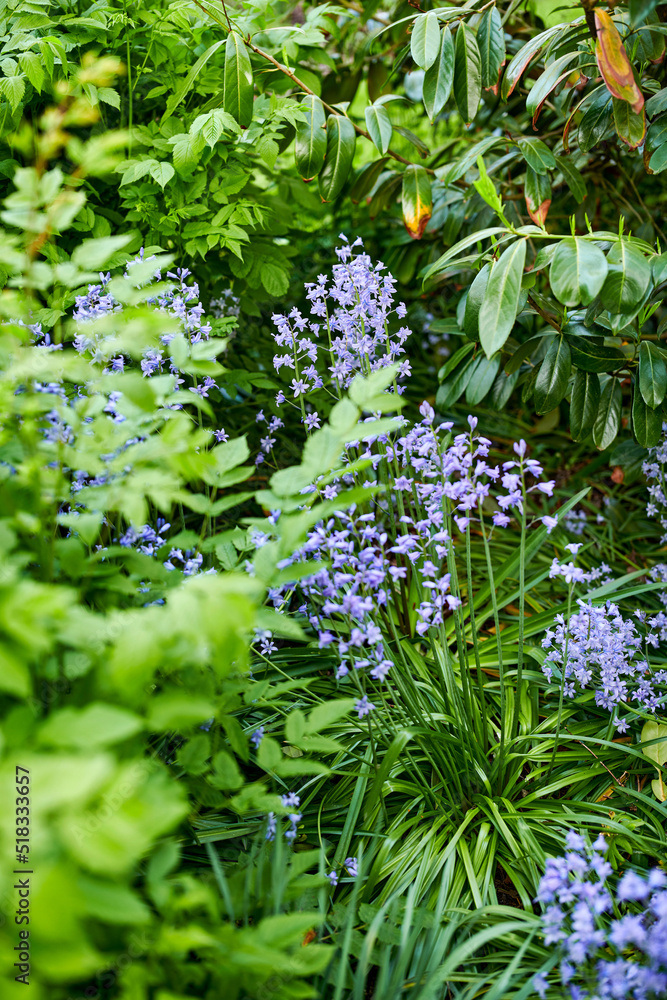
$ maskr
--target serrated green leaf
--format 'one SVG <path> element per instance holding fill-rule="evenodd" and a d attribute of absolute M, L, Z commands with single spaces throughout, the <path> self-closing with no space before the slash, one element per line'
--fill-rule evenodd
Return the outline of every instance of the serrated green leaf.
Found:
<path fill-rule="evenodd" d="M 476 39 L 471 30 L 467 28 L 462 20 L 457 30 L 455 47 L 454 90 L 455 102 L 461 116 L 466 124 L 472 122 L 479 106 L 482 86 L 481 79 L 481 58 Z"/>
<path fill-rule="evenodd" d="M 520 296 L 526 252 L 526 239 L 519 239 L 509 246 L 492 266 L 478 318 L 478 325 L 481 344 L 488 358 L 492 357 L 503 346 L 509 335 L 515 322 Z"/>
<path fill-rule="evenodd" d="M 570 419 L 571 437 L 576 441 L 582 441 L 592 430 L 599 407 L 601 392 L 598 374 L 578 370 L 575 375 L 571 398 Z"/>

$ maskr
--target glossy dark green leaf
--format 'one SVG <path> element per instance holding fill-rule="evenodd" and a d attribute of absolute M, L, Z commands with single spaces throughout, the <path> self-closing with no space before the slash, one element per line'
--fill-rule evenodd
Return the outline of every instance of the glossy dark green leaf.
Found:
<path fill-rule="evenodd" d="M 577 169 L 566 155 L 561 155 L 556 158 L 557 168 L 561 173 L 575 199 L 579 204 L 583 201 L 587 193 L 586 184 L 581 172 Z"/>
<path fill-rule="evenodd" d="M 377 186 L 373 193 L 369 206 L 369 215 L 371 219 L 375 219 L 380 212 L 389 206 L 389 204 L 394 202 L 397 193 L 401 186 L 402 180 L 402 175 L 391 171 L 386 171 L 386 175 L 383 174 L 378 180 Z"/>
<path fill-rule="evenodd" d="M 365 119 L 367 129 L 375 146 L 383 156 L 389 148 L 392 136 L 393 130 L 392 124 L 386 109 L 383 105 L 371 105 L 365 109 Z"/>
<path fill-rule="evenodd" d="M 500 366 L 500 358 L 498 354 L 489 360 L 482 354 L 475 360 L 475 367 L 466 388 L 466 402 L 472 406 L 479 404 L 486 397 L 494 382 Z"/>
<path fill-rule="evenodd" d="M 438 57 L 429 69 L 425 72 L 422 92 L 424 105 L 430 120 L 433 121 L 443 108 L 450 95 L 454 76 L 454 42 L 449 27 L 445 26 L 441 34 L 440 50 Z"/>
<path fill-rule="evenodd" d="M 543 228 L 551 204 L 552 190 L 548 175 L 536 173 L 531 167 L 527 165 L 524 192 L 528 214 L 535 224 Z"/>
<path fill-rule="evenodd" d="M 625 240 L 621 240 L 612 247 L 607 256 L 608 274 L 600 292 L 600 298 L 603 305 L 610 313 L 623 314 L 630 313 L 642 300 L 647 290 L 651 277 L 650 264 L 641 251 Z"/>
<path fill-rule="evenodd" d="M 659 6 L 661 0 L 629 0 L 629 8 L 631 23 L 633 27 L 637 27 L 647 16 Z"/>
<path fill-rule="evenodd" d="M 306 122 L 296 122 L 295 158 L 296 166 L 300 176 L 306 179 L 310 179 L 318 175 L 324 163 L 327 148 L 326 115 L 321 101 L 316 95 L 306 95 L 301 103 L 301 110 L 306 114 Z"/>
<path fill-rule="evenodd" d="M 536 128 L 540 114 L 545 103 L 555 88 L 569 76 L 571 71 L 571 64 L 580 56 L 577 50 L 566 53 L 548 65 L 532 86 L 526 101 L 526 108 L 531 116 L 533 127 Z"/>
<path fill-rule="evenodd" d="M 521 398 L 523 403 L 529 402 L 533 396 L 537 379 L 538 378 L 541 365 L 541 361 L 532 368 L 523 384 Z"/>
<path fill-rule="evenodd" d="M 583 441 L 593 429 L 599 406 L 601 394 L 599 377 L 595 373 L 583 371 L 576 371 L 571 396 L 570 419 L 570 427 L 573 440 L 578 441 Z"/>
<path fill-rule="evenodd" d="M 484 13 L 477 28 L 477 41 L 480 52 L 481 62 L 481 75 L 482 87 L 497 93 L 501 68 L 505 60 L 506 51 L 505 46 L 504 33 L 501 18 L 497 8 L 493 6 Z"/>
<path fill-rule="evenodd" d="M 431 179 L 425 168 L 414 164 L 406 167 L 403 175 L 402 192 L 402 211 L 404 223 L 410 235 L 415 239 L 420 239 L 432 213 L 432 190 Z"/>
<path fill-rule="evenodd" d="M 456 35 L 455 54 L 454 87 L 455 102 L 461 116 L 466 124 L 472 122 L 477 112 L 481 94 L 481 59 L 479 49 L 474 35 L 471 30 L 466 28 L 464 22 L 460 22 Z"/>
<path fill-rule="evenodd" d="M 503 346 L 513 327 L 518 309 L 526 252 L 526 239 L 519 239 L 509 246 L 492 266 L 478 318 L 480 341 L 486 354 L 490 358 Z"/>
<path fill-rule="evenodd" d="M 661 354 L 656 346 L 650 342 L 644 341 L 640 344 L 639 353 L 639 376 L 638 380 L 640 392 L 646 405 L 652 409 L 656 409 L 662 402 L 667 392 L 667 366 Z"/>
<path fill-rule="evenodd" d="M 382 158 L 372 163 L 368 164 L 359 171 L 350 190 L 350 198 L 353 203 L 357 204 L 370 194 L 379 178 L 384 166 L 386 162 L 386 158 Z"/>
<path fill-rule="evenodd" d="M 572 362 L 574 366 L 588 372 L 602 373 L 616 371 L 626 362 L 626 358 L 619 349 L 596 344 L 591 339 L 577 336 L 569 336 L 568 340 L 571 351 Z"/>
<path fill-rule="evenodd" d="M 556 159 L 554 155 L 547 145 L 541 139 L 530 137 L 523 137 L 518 140 L 518 145 L 525 161 L 537 174 L 545 174 L 556 166 Z"/>
<path fill-rule="evenodd" d="M 633 432 L 638 444 L 645 448 L 655 447 L 660 442 L 662 435 L 662 415 L 660 410 L 647 406 L 641 392 L 635 383 L 633 390 L 632 413 L 632 424 Z"/>
<path fill-rule="evenodd" d="M 602 451 L 609 447 L 616 437 L 620 426 L 620 420 L 622 400 L 622 393 L 620 383 L 617 378 L 612 377 L 608 380 L 601 393 L 600 401 L 593 428 L 593 440 L 598 450 Z"/>
<path fill-rule="evenodd" d="M 571 355 L 569 345 L 564 337 L 552 338 L 543 361 L 535 384 L 534 395 L 536 411 L 540 415 L 549 412 L 557 406 L 565 395 L 569 379 L 571 367 Z"/>
<path fill-rule="evenodd" d="M 478 272 L 468 290 L 463 319 L 463 330 L 472 341 L 479 341 L 479 328 L 478 323 L 479 313 L 483 300 L 491 268 L 491 264 L 486 263 Z"/>
<path fill-rule="evenodd" d="M 335 198 L 341 191 L 348 177 L 353 161 L 356 142 L 356 133 L 350 120 L 343 116 L 331 115 L 327 122 L 327 149 L 324 167 L 319 175 L 319 189 L 323 201 L 329 201 Z"/>
<path fill-rule="evenodd" d="M 607 275 L 607 261 L 602 251 L 593 242 L 577 237 L 570 237 L 559 242 L 553 257 L 550 269 L 550 282 L 552 290 L 558 301 L 569 307 L 573 307 L 580 304 L 587 306 L 599 294 Z"/>
<path fill-rule="evenodd" d="M 233 116 L 241 127 L 248 127 L 252 121 L 253 107 L 253 77 L 251 64 L 245 44 L 240 36 L 232 30 L 227 37 L 225 49 L 224 82 L 223 106 L 225 111 Z"/>
<path fill-rule="evenodd" d="M 503 77 L 501 92 L 502 99 L 506 100 L 510 96 L 520 79 L 523 73 L 530 63 L 542 50 L 548 41 L 560 30 L 560 26 L 555 26 L 550 28 L 529 40 L 510 60 Z"/>
<path fill-rule="evenodd" d="M 441 411 L 454 404 L 460 397 L 466 389 L 474 370 L 475 360 L 470 357 L 459 366 L 443 381 L 436 394 L 436 406 Z"/>
<path fill-rule="evenodd" d="M 599 94 L 592 100 L 579 123 L 578 136 L 579 145 L 582 152 L 587 152 L 599 142 L 613 123 L 612 102 L 611 96 L 605 87 L 601 87 Z"/>
<path fill-rule="evenodd" d="M 398 125 L 394 127 L 394 131 L 400 134 L 412 144 L 417 150 L 420 156 L 424 158 L 430 155 L 430 150 L 422 140 L 413 132 L 405 126 Z"/>
<path fill-rule="evenodd" d="M 436 13 L 430 12 L 424 14 L 420 14 L 415 20 L 410 38 L 410 49 L 413 60 L 419 67 L 426 70 L 436 61 L 440 48 L 440 27 Z"/>
<path fill-rule="evenodd" d="M 632 150 L 637 149 L 644 140 L 646 133 L 646 119 L 644 106 L 639 113 L 634 111 L 630 104 L 626 101 L 613 98 L 612 102 L 614 122 L 617 134 L 622 141 Z"/>
<path fill-rule="evenodd" d="M 529 358 L 543 343 L 544 335 L 540 334 L 523 343 L 511 356 L 505 364 L 505 372 L 511 374 L 518 371 L 525 360 Z M 556 336 L 556 332 L 552 330 L 550 333 L 545 334 L 545 336 Z"/>
<path fill-rule="evenodd" d="M 508 374 L 501 369 L 498 373 L 492 387 L 488 402 L 495 410 L 502 410 L 506 405 L 517 383 L 520 376 L 518 371 Z"/>

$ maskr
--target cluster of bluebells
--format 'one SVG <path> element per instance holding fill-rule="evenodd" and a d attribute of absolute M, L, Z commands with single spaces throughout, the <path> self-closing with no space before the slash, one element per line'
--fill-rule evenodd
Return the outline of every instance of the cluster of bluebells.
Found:
<path fill-rule="evenodd" d="M 571 830 L 567 835 L 565 856 L 548 859 L 536 899 L 544 908 L 542 919 L 545 945 L 557 947 L 560 959 L 558 977 L 570 1000 L 658 1000 L 667 994 L 667 877 L 660 869 L 652 869 L 645 878 L 630 870 L 621 877 L 615 891 L 609 883 L 612 868 L 606 858 L 607 843 L 601 834 L 590 848 L 582 836 Z M 549 987 L 547 976 L 543 972 L 534 978 L 533 985 L 540 999 L 546 997 Z"/>
<path fill-rule="evenodd" d="M 357 878 L 359 873 L 358 866 L 358 859 L 355 857 L 347 857 L 341 866 L 346 870 L 351 878 Z M 334 869 L 327 876 L 332 887 L 334 887 L 338 884 L 340 876 Z"/>
<path fill-rule="evenodd" d="M 643 465 L 643 471 L 648 481 L 649 502 L 646 511 L 648 516 L 658 520 L 662 531 L 661 545 L 667 544 L 667 483 L 666 479 L 667 461 L 667 423 L 663 423 L 663 439 L 659 445 L 649 450 L 649 456 Z M 650 576 L 653 581 L 665 584 L 665 588 L 657 593 L 662 603 L 667 610 L 667 564 L 661 563 L 651 569 Z M 667 611 L 660 611 L 649 621 L 653 629 L 659 636 L 660 641 L 667 641 Z"/>
<path fill-rule="evenodd" d="M 298 825 L 302 818 L 302 814 L 296 811 L 300 805 L 300 797 L 296 793 L 290 792 L 280 797 L 284 808 L 293 810 L 287 814 L 288 827 L 284 834 L 286 839 L 291 842 L 295 840 L 298 834 Z M 268 812 L 267 828 L 265 838 L 271 841 L 275 839 L 277 824 L 276 814 L 273 812 Z"/>
<path fill-rule="evenodd" d="M 555 625 L 546 632 L 541 646 L 547 651 L 542 669 L 548 680 L 552 681 L 555 667 L 559 672 L 565 698 L 573 698 L 589 689 L 594 689 L 596 704 L 614 714 L 614 722 L 619 732 L 626 732 L 629 719 L 618 716 L 622 708 L 634 706 L 645 712 L 654 713 L 663 699 L 667 677 L 665 669 L 652 672 L 644 649 L 658 640 L 651 631 L 643 638 L 634 622 L 623 617 L 617 605 L 608 602 L 603 606 L 596 606 L 581 599 L 577 601 L 579 611 L 570 616 L 567 625 L 562 615 L 556 616 Z M 646 617 L 640 611 L 636 616 L 640 622 Z"/>
<path fill-rule="evenodd" d="M 347 388 L 357 373 L 367 374 L 399 362 L 398 380 L 410 374 L 410 365 L 405 355 L 404 345 L 410 333 L 409 327 L 401 326 L 395 333 L 390 329 L 394 317 L 400 321 L 408 313 L 404 302 L 394 303 L 396 281 L 381 262 L 374 263 L 363 250 L 362 240 L 358 237 L 351 245 L 342 234 L 343 245 L 335 249 L 339 262 L 332 267 L 332 279 L 321 273 L 316 282 L 305 284 L 310 305 L 310 318 L 304 316 L 299 309 L 293 308 L 287 315 L 275 314 L 272 318 L 276 329 L 274 339 L 281 352 L 274 356 L 273 362 L 277 373 L 285 369 L 291 381 L 288 390 L 278 392 L 276 403 L 280 406 L 287 400 L 293 402 L 323 387 L 333 385 L 336 396 Z M 310 416 L 310 427 L 315 426 L 316 413 Z"/>
<path fill-rule="evenodd" d="M 400 610 L 400 595 L 415 587 L 418 595 L 416 631 L 421 637 L 442 626 L 446 617 L 462 603 L 453 591 L 449 562 L 454 553 L 451 531 L 465 532 L 473 520 L 483 521 L 482 505 L 487 501 L 496 507 L 485 530 L 496 531 L 508 526 L 513 513 L 523 515 L 526 496 L 533 492 L 551 497 L 554 483 L 541 481 L 542 465 L 527 457 L 525 441 L 514 444 L 512 458 L 498 466 L 487 461 L 492 441 L 476 433 L 477 419 L 468 417 L 468 430 L 451 438 L 452 423 L 436 425 L 433 408 L 426 402 L 420 408 L 422 420 L 414 425 L 405 421 L 395 439 L 369 436 L 351 444 L 349 456 L 369 461 L 364 487 L 383 486 L 384 496 L 369 509 L 352 505 L 313 527 L 301 549 L 283 564 L 316 561 L 325 565 L 299 584 L 308 601 L 310 623 L 317 629 L 320 649 L 332 647 L 338 655 L 338 679 L 362 670 L 376 681 L 384 681 L 393 664 L 384 627 L 391 605 Z M 376 707 L 365 695 L 355 705 L 360 719 Z M 335 482 L 323 488 L 324 499 L 335 499 L 340 486 Z M 277 608 L 286 601 L 285 590 L 273 590 L 270 595 Z M 352 473 L 341 477 L 347 485 L 356 482 Z"/>
<path fill-rule="evenodd" d="M 597 582 L 601 585 L 612 580 L 612 571 L 606 563 L 587 571 L 576 565 L 572 559 L 566 562 L 553 557 L 549 575 L 551 579 L 561 576 L 568 585 Z M 575 558 L 584 543 L 569 543 L 564 548 Z M 546 518 L 547 521 L 552 519 Z"/>

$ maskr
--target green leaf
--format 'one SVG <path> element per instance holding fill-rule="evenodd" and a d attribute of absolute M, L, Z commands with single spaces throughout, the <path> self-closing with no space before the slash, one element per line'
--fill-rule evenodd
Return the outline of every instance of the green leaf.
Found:
<path fill-rule="evenodd" d="M 347 715 L 352 711 L 355 703 L 355 699 L 339 699 L 337 700 L 324 702 L 314 707 L 309 714 L 305 726 L 304 731 L 305 735 L 319 733 Z"/>
<path fill-rule="evenodd" d="M 602 451 L 609 447 L 616 437 L 620 426 L 620 420 L 622 401 L 622 393 L 620 383 L 617 378 L 611 377 L 602 390 L 599 407 L 593 427 L 593 440 L 598 450 Z"/>
<path fill-rule="evenodd" d="M 350 190 L 350 200 L 355 204 L 359 204 L 362 200 L 368 196 L 373 189 L 381 173 L 386 162 L 386 158 L 382 158 L 367 165 L 360 170 L 355 179 Z"/>
<path fill-rule="evenodd" d="M 552 194 L 551 184 L 547 175 L 538 173 L 527 165 L 524 192 L 528 214 L 535 224 L 543 228 L 545 223 L 549 208 L 551 204 Z"/>
<path fill-rule="evenodd" d="M 571 398 L 570 425 L 572 438 L 576 441 L 581 441 L 592 431 L 599 405 L 601 392 L 598 374 L 578 370 L 575 374 Z"/>
<path fill-rule="evenodd" d="M 454 77 L 454 42 L 448 25 L 442 30 L 439 55 L 431 67 L 424 74 L 422 93 L 425 109 L 430 120 L 433 121 L 444 107 L 450 95 Z"/>
<path fill-rule="evenodd" d="M 578 203 L 582 203 L 587 193 L 585 181 L 581 173 L 572 163 L 565 154 L 556 157 L 556 167 L 561 173 L 571 193 Z"/>
<path fill-rule="evenodd" d="M 340 193 L 348 177 L 354 157 L 356 142 L 356 135 L 354 127 L 348 118 L 338 115 L 333 115 L 328 118 L 327 125 L 327 147 L 325 163 L 318 179 L 320 193 L 323 201 L 331 201 Z"/>
<path fill-rule="evenodd" d="M 643 105 L 640 112 L 636 113 L 627 101 L 613 98 L 612 104 L 615 128 L 620 139 L 632 150 L 637 149 L 644 140 L 646 133 L 646 119 L 645 110 Z"/>
<path fill-rule="evenodd" d="M 306 95 L 300 105 L 305 114 L 306 122 L 296 122 L 295 159 L 297 169 L 301 177 L 308 180 L 318 175 L 324 163 L 327 147 L 326 114 L 321 100 L 316 95 Z"/>
<path fill-rule="evenodd" d="M 550 63 L 532 86 L 526 100 L 526 108 L 532 119 L 533 128 L 537 129 L 537 122 L 544 104 L 552 92 L 570 73 L 570 65 L 574 60 L 579 58 L 580 52 L 576 50 L 567 53 Z"/>
<path fill-rule="evenodd" d="M 12 112 L 16 112 L 25 94 L 25 78 L 22 76 L 8 76 L 0 78 L 0 94 L 6 98 L 11 106 Z"/>
<path fill-rule="evenodd" d="M 373 142 L 379 152 L 383 155 L 387 152 L 392 138 L 393 128 L 386 108 L 382 105 L 371 105 L 365 109 L 365 119 L 367 128 Z"/>
<path fill-rule="evenodd" d="M 649 342 L 644 341 L 640 344 L 639 353 L 639 389 L 644 401 L 649 408 L 656 409 L 662 402 L 667 391 L 667 366 L 663 357 L 656 346 Z"/>
<path fill-rule="evenodd" d="M 432 190 L 430 177 L 425 168 L 418 165 L 409 165 L 405 170 L 403 175 L 401 200 L 402 206 L 403 221 L 410 235 L 415 239 L 420 239 L 432 213 Z"/>
<path fill-rule="evenodd" d="M 252 121 L 253 107 L 253 75 L 249 56 L 245 44 L 240 36 L 232 30 L 227 37 L 225 49 L 224 82 L 224 94 L 223 101 L 224 109 L 227 113 L 231 114 L 241 127 L 248 127 Z"/>
<path fill-rule="evenodd" d="M 175 174 L 174 166 L 166 161 L 161 161 L 151 167 L 150 171 L 150 175 L 160 186 L 162 190 Z"/>
<path fill-rule="evenodd" d="M 119 110 L 121 105 L 120 96 L 116 89 L 107 87 L 98 87 L 98 100 L 107 104 Z"/>
<path fill-rule="evenodd" d="M 45 77 L 42 61 L 36 52 L 24 52 L 19 55 L 18 61 L 21 69 L 37 92 L 41 94 L 41 92 Z M 109 88 L 100 88 L 97 95 L 101 98 L 101 91 Z"/>
<path fill-rule="evenodd" d="M 556 166 L 556 159 L 554 155 L 547 145 L 541 139 L 530 137 L 523 137 L 518 140 L 518 146 L 527 164 L 538 174 L 545 174 Z"/>
<path fill-rule="evenodd" d="M 466 389 L 474 371 L 475 360 L 469 357 L 464 363 L 453 370 L 441 384 L 436 394 L 436 407 L 442 411 L 457 401 Z M 472 349 L 474 345 L 468 345 Z"/>
<path fill-rule="evenodd" d="M 499 354 L 490 359 L 482 354 L 475 359 L 474 367 L 466 388 L 466 403 L 472 406 L 481 403 L 492 387 L 500 366 L 500 358 Z"/>
<path fill-rule="evenodd" d="M 613 120 L 612 109 L 612 98 L 605 86 L 601 87 L 584 114 L 579 124 L 578 135 L 578 143 L 582 152 L 587 152 L 601 140 L 611 125 Z"/>
<path fill-rule="evenodd" d="M 469 287 L 464 310 L 463 327 L 465 333 L 472 341 L 479 341 L 479 312 L 483 301 L 488 280 L 491 269 L 491 265 L 487 263 L 480 270 Z"/>
<path fill-rule="evenodd" d="M 596 344 L 590 338 L 569 335 L 568 340 L 571 350 L 572 362 L 576 367 L 588 372 L 602 373 L 615 371 L 627 362 L 625 356 L 619 349 Z"/>
<path fill-rule="evenodd" d="M 39 732 L 40 742 L 64 747 L 96 748 L 120 742 L 128 739 L 143 729 L 143 720 L 138 716 L 121 707 L 101 702 L 95 702 L 82 709 L 64 708 L 50 716 L 42 726 Z"/>
<path fill-rule="evenodd" d="M 186 78 L 167 103 L 167 108 L 162 118 L 162 122 L 166 121 L 188 94 L 196 78 L 203 67 L 219 48 L 227 41 L 223 38 L 213 43 L 197 60 L 189 72 Z"/>
<path fill-rule="evenodd" d="M 419 15 L 415 20 L 410 39 L 410 49 L 413 61 L 422 69 L 427 70 L 437 59 L 440 47 L 440 29 L 437 15 L 433 12 Z"/>
<path fill-rule="evenodd" d="M 474 35 L 470 29 L 466 29 L 465 24 L 461 21 L 457 30 L 455 48 L 454 93 L 456 105 L 463 120 L 467 124 L 473 120 L 477 112 L 481 94 L 481 59 L 479 49 Z"/>
<path fill-rule="evenodd" d="M 642 301 L 651 279 L 651 270 L 649 262 L 640 250 L 626 240 L 621 240 L 612 247 L 607 256 L 608 274 L 600 292 L 600 298 L 603 305 L 610 313 L 619 314 L 629 313 Z"/>
<path fill-rule="evenodd" d="M 656 447 L 662 436 L 662 418 L 661 411 L 647 406 L 641 392 L 636 383 L 633 389 L 632 414 L 632 425 L 635 438 L 638 444 L 644 448 Z"/>
<path fill-rule="evenodd" d="M 73 251 L 72 260 L 79 268 L 90 270 L 101 270 L 116 253 L 133 241 L 133 234 L 125 234 L 116 236 L 101 237 L 82 241 Z M 151 400 L 151 410 L 154 405 L 154 400 Z"/>
<path fill-rule="evenodd" d="M 515 321 L 519 302 L 526 252 L 526 239 L 519 239 L 508 247 L 491 269 L 482 305 L 479 312 L 478 325 L 481 345 L 489 359 L 503 346 L 511 331 Z"/>
<path fill-rule="evenodd" d="M 552 339 L 550 343 L 536 380 L 534 392 L 535 405 L 537 414 L 544 414 L 549 412 L 557 406 L 565 395 L 569 379 L 571 367 L 571 354 L 569 346 L 565 338 L 561 336 Z"/>
<path fill-rule="evenodd" d="M 558 301 L 569 307 L 573 307 L 579 304 L 588 306 L 599 293 L 607 276 L 607 261 L 602 251 L 592 242 L 576 237 L 569 237 L 559 243 L 553 257 L 550 269 L 550 282 L 552 290 Z"/>
<path fill-rule="evenodd" d="M 499 82 L 500 70 L 505 60 L 506 53 L 503 27 L 500 15 L 495 5 L 484 13 L 477 29 L 477 41 L 480 52 L 481 64 L 481 80 L 483 88 L 492 90 L 497 95 Z"/>
<path fill-rule="evenodd" d="M 550 28 L 534 37 L 529 41 L 513 56 L 508 65 L 503 78 L 501 92 L 502 99 L 506 101 L 513 91 L 527 66 L 541 51 L 551 37 L 562 29 L 559 25 Z"/>

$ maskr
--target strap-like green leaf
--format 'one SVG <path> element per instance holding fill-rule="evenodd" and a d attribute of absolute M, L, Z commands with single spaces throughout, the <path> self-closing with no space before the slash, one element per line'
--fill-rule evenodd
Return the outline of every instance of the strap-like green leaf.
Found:
<path fill-rule="evenodd" d="M 410 46 L 412 58 L 419 67 L 426 70 L 436 61 L 440 47 L 440 30 L 438 18 L 434 12 L 429 12 L 425 14 L 420 14 L 415 20 L 411 35 Z"/>
<path fill-rule="evenodd" d="M 667 392 L 667 367 L 663 358 L 654 344 L 645 341 L 640 344 L 639 353 L 639 389 L 645 403 L 650 409 L 656 409 L 662 402 Z"/>
<path fill-rule="evenodd" d="M 598 410 L 601 392 L 598 374 L 578 370 L 575 375 L 571 398 L 570 418 L 571 436 L 576 441 L 582 441 L 592 430 Z"/>
<path fill-rule="evenodd" d="M 620 426 L 620 420 L 622 400 L 622 393 L 618 378 L 611 377 L 608 381 L 602 392 L 599 406 L 593 428 L 593 440 L 597 448 L 602 451 L 609 447 L 616 437 Z"/>
<path fill-rule="evenodd" d="M 441 35 L 440 51 L 438 57 L 429 69 L 425 72 L 423 84 L 423 100 L 425 108 L 430 120 L 433 121 L 443 108 L 450 95 L 454 76 L 454 42 L 449 27 L 445 26 Z"/>
<path fill-rule="evenodd" d="M 367 128 L 373 142 L 379 152 L 383 155 L 388 151 L 391 140 L 393 131 L 392 124 L 385 106 L 376 104 L 370 106 L 365 109 L 365 119 Z"/>
<path fill-rule="evenodd" d="M 505 60 L 505 48 L 504 33 L 500 14 L 495 6 L 487 10 L 483 15 L 477 30 L 477 41 L 481 58 L 481 73 L 482 87 L 497 93 L 500 70 Z"/>
<path fill-rule="evenodd" d="M 319 175 L 319 189 L 323 201 L 331 201 L 340 193 L 348 177 L 353 161 L 356 143 L 356 135 L 354 127 L 348 118 L 338 115 L 331 115 L 327 122 L 327 149 L 324 167 Z"/>
<path fill-rule="evenodd" d="M 636 383 L 633 389 L 632 418 L 633 433 L 639 445 L 645 448 L 655 447 L 660 441 L 662 434 L 662 416 L 660 410 L 647 406 Z"/>
<path fill-rule="evenodd" d="M 466 124 L 472 122 L 477 112 L 481 94 L 481 59 L 479 49 L 474 35 L 470 29 L 466 29 L 465 24 L 461 21 L 456 34 L 454 81 L 454 93 L 456 105 L 463 119 Z"/>
<path fill-rule="evenodd" d="M 232 30 L 227 37 L 225 52 L 224 81 L 224 95 L 223 102 L 225 111 L 234 117 L 241 127 L 248 127 L 252 119 L 253 107 L 253 77 L 251 64 L 246 47 L 241 37 Z"/>
<path fill-rule="evenodd" d="M 431 179 L 425 168 L 418 165 L 410 165 L 404 170 L 402 188 L 402 209 L 404 223 L 410 235 L 415 239 L 420 239 L 432 213 L 432 194 Z"/>
<path fill-rule="evenodd" d="M 509 335 L 515 322 L 521 289 L 526 252 L 526 239 L 519 239 L 509 246 L 492 267 L 479 315 L 479 328 L 480 340 L 487 357 L 491 357 L 503 346 Z"/>
<path fill-rule="evenodd" d="M 305 114 L 307 121 L 296 123 L 295 160 L 297 169 L 301 177 L 305 179 L 310 179 L 318 175 L 324 163 L 327 148 L 326 115 L 321 101 L 316 95 L 306 95 L 301 103 L 301 109 Z"/>
<path fill-rule="evenodd" d="M 563 336 L 552 339 L 540 369 L 539 375 L 536 380 L 534 393 L 536 412 L 540 414 L 547 413 L 554 409 L 563 398 L 567 389 L 571 367 L 571 353 L 567 342 Z"/>

